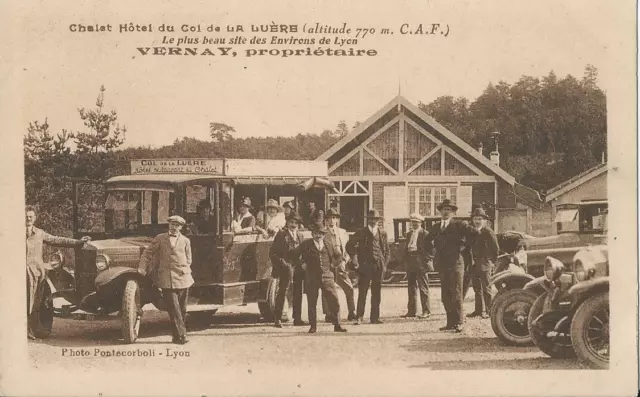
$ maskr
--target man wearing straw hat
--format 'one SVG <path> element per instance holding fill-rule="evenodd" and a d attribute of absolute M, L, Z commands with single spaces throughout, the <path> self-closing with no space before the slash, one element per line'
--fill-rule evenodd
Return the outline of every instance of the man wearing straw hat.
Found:
<path fill-rule="evenodd" d="M 333 271 L 342 261 L 343 257 L 330 240 L 326 238 L 327 230 L 323 222 L 317 222 L 311 225 L 312 238 L 303 242 L 295 251 L 295 255 L 299 257 L 306 266 L 305 289 L 307 296 L 309 322 L 310 326 L 309 333 L 317 333 L 317 308 L 318 290 L 322 291 L 323 298 L 327 299 L 327 305 L 334 327 L 334 332 L 347 332 L 340 324 L 340 308 Z"/>
<path fill-rule="evenodd" d="M 164 299 L 171 322 L 172 330 L 172 342 L 178 344 L 187 344 L 185 320 L 187 310 L 188 290 L 194 282 L 191 272 L 192 258 L 190 240 L 179 232 L 186 223 L 183 217 L 175 215 L 168 218 L 169 228 L 168 233 L 163 233 L 155 237 L 152 242 L 144 251 L 140 261 L 139 272 L 144 275 L 150 275 L 154 285 L 162 289 Z"/>
<path fill-rule="evenodd" d="M 285 227 L 286 223 L 285 214 L 284 216 L 283 208 L 279 205 L 277 201 L 273 199 L 268 199 L 266 206 L 266 214 L 264 220 L 259 220 L 260 225 L 255 228 L 262 233 L 265 238 L 272 237 L 280 230 Z"/>
<path fill-rule="evenodd" d="M 371 287 L 371 311 L 370 320 L 372 324 L 381 324 L 380 316 L 381 288 L 382 281 L 389 258 L 389 251 L 387 235 L 385 231 L 379 228 L 382 218 L 377 210 L 371 208 L 367 215 L 367 226 L 357 231 L 350 239 L 346 247 L 348 252 L 352 259 L 352 267 L 359 273 L 358 289 L 357 314 L 356 325 L 363 321 L 368 291 Z"/>
<path fill-rule="evenodd" d="M 232 230 L 236 233 L 248 233 L 253 231 L 255 227 L 256 223 L 255 217 L 251 214 L 250 210 L 252 206 L 251 203 L 251 199 L 248 197 L 244 197 L 241 202 L 240 206 L 238 210 L 238 215 L 234 219 L 232 223 Z"/>
<path fill-rule="evenodd" d="M 407 264 L 408 294 L 408 299 L 407 312 L 403 317 L 407 318 L 412 317 L 429 318 L 431 313 L 429 297 L 428 272 L 434 272 L 433 264 L 434 250 L 432 242 L 428 232 L 422 228 L 423 217 L 417 213 L 410 214 L 411 230 L 407 233 L 406 240 L 407 243 L 405 248 L 404 257 Z M 416 313 L 416 296 L 419 290 L 422 311 L 421 315 Z"/>
<path fill-rule="evenodd" d="M 491 308 L 492 296 L 489 280 L 498 255 L 498 245 L 497 238 L 493 230 L 486 226 L 486 222 L 488 218 L 483 208 L 476 208 L 472 214 L 472 218 L 473 226 L 478 230 L 479 234 L 472 239 L 471 244 L 472 264 L 470 270 L 471 280 L 475 294 L 475 311 L 467 316 L 468 317 L 476 317 L 480 316 L 485 319 L 489 317 L 488 312 Z"/>
<path fill-rule="evenodd" d="M 466 223 L 452 218 L 454 213 L 459 208 L 448 199 L 446 199 L 436 207 L 441 215 L 441 221 L 434 224 L 431 231 L 433 236 L 436 251 L 435 256 L 435 265 L 440 274 L 441 284 L 441 297 L 447 316 L 447 324 L 439 329 L 443 331 L 463 332 L 463 299 L 462 295 L 464 266 L 464 260 L 462 254 L 464 247 L 465 240 L 477 234 L 477 230 Z"/>

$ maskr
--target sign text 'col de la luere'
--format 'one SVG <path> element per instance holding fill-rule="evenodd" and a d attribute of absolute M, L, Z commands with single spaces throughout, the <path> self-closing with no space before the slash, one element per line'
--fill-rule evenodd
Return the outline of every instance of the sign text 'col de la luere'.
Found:
<path fill-rule="evenodd" d="M 146 160 L 131 160 L 131 174 L 194 174 L 219 175 L 223 174 L 223 159 L 148 159 Z"/>

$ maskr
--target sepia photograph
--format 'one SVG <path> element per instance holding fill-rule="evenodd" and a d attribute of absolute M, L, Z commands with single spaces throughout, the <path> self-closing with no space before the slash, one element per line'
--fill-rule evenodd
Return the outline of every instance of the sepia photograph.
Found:
<path fill-rule="evenodd" d="M 0 57 L 3 129 L 2 232 L 7 272 L 2 278 L 2 322 L 13 326 L 0 332 L 0 394 L 15 395 L 635 395 L 638 389 L 636 2 L 589 1 L 489 2 L 402 1 L 396 4 L 293 2 L 283 0 L 267 4 L 112 2 L 3 4 L 6 56 Z"/>

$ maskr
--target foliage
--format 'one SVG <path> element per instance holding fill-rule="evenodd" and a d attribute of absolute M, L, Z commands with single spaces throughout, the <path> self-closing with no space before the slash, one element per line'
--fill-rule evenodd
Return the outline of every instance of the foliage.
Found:
<path fill-rule="evenodd" d="M 25 200 L 27 204 L 35 204 L 38 208 L 38 224 L 52 233 L 67 235 L 72 228 L 72 195 L 71 178 L 83 178 L 100 181 L 118 173 L 118 157 L 115 150 L 125 141 L 126 127 L 118 125 L 116 111 L 106 111 L 104 104 L 105 87 L 101 85 L 95 109 L 79 108 L 78 113 L 88 130 L 72 133 L 63 129 L 59 134 L 52 134 L 47 119 L 42 123 L 35 121 L 30 123 L 24 138 L 25 186 Z M 101 185 L 84 185 L 79 193 L 82 197 L 79 212 L 82 216 L 80 222 L 88 230 L 95 230 L 100 228 L 103 221 L 102 210 L 103 193 Z M 72 151 L 70 146 L 75 146 L 76 150 Z"/>
<path fill-rule="evenodd" d="M 210 135 L 214 142 L 225 142 L 230 140 L 234 137 L 231 134 L 235 132 L 235 128 L 226 124 L 222 123 L 215 122 L 211 122 L 209 126 L 210 130 Z"/>
<path fill-rule="evenodd" d="M 491 132 L 500 131 L 501 166 L 523 184 L 541 190 L 545 190 L 593 166 L 601 160 L 602 153 L 606 151 L 606 95 L 597 85 L 597 69 L 589 64 L 581 81 L 570 75 L 559 80 L 553 71 L 541 79 L 528 76 L 523 76 L 513 84 L 501 81 L 496 84 L 489 84 L 482 94 L 471 103 L 465 98 L 441 97 L 428 104 L 419 104 L 420 108 L 475 148 L 481 142 L 485 149 L 493 149 Z"/>

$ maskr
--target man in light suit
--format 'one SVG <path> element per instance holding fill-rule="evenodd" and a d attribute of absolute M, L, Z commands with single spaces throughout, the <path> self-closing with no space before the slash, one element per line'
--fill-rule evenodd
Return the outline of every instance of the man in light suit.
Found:
<path fill-rule="evenodd" d="M 363 320 L 368 291 L 371 287 L 371 311 L 370 320 L 372 324 L 382 324 L 380 317 L 381 289 L 382 280 L 389 260 L 389 251 L 387 235 L 385 231 L 379 228 L 382 218 L 377 210 L 371 208 L 367 215 L 367 226 L 359 230 L 350 238 L 346 248 L 352 260 L 352 265 L 359 275 L 358 287 L 357 316 L 355 324 L 360 324 Z"/>
<path fill-rule="evenodd" d="M 330 208 L 327 212 L 326 217 L 328 225 L 326 239 L 330 240 L 332 244 L 340 254 L 341 260 L 337 266 L 331 270 L 335 273 L 335 281 L 341 288 L 345 294 L 348 310 L 348 315 L 347 320 L 352 321 L 356 319 L 354 294 L 354 290 L 346 268 L 346 263 L 348 263 L 350 258 L 346 248 L 349 238 L 346 230 L 339 227 L 340 214 L 335 208 Z M 323 312 L 325 315 L 325 319 L 328 323 L 332 321 L 331 317 L 328 315 L 326 298 L 323 296 L 322 302 Z"/>
<path fill-rule="evenodd" d="M 90 237 L 86 236 L 79 240 L 62 237 L 53 236 L 34 226 L 37 217 L 35 208 L 31 206 L 27 206 L 25 214 L 26 232 L 26 258 L 27 288 L 27 333 L 28 339 L 34 339 L 43 336 L 38 328 L 38 315 L 41 305 L 45 303 L 42 296 L 45 287 L 47 270 L 51 268 L 48 264 L 43 261 L 43 245 L 46 244 L 53 246 L 68 247 L 80 247 L 85 243 L 91 241 Z"/>
<path fill-rule="evenodd" d="M 488 313 L 491 307 L 492 299 L 492 294 L 489 282 L 494 265 L 497 259 L 499 249 L 497 238 L 493 230 L 486 226 L 486 222 L 488 218 L 483 208 L 476 208 L 472 214 L 472 220 L 474 227 L 478 230 L 479 234 L 471 239 L 471 246 L 472 264 L 470 270 L 471 280 L 475 294 L 475 311 L 467 316 L 468 317 L 476 317 L 489 318 Z"/>
<path fill-rule="evenodd" d="M 423 217 L 417 213 L 410 214 L 411 229 L 407 234 L 406 246 L 404 254 L 405 262 L 407 266 L 408 292 L 408 301 L 407 312 L 403 317 L 407 318 L 412 317 L 429 318 L 431 314 L 429 296 L 428 273 L 433 271 L 433 264 L 434 250 L 432 242 L 428 232 L 422 228 Z M 422 315 L 416 314 L 416 296 L 418 292 L 420 296 Z"/>
<path fill-rule="evenodd" d="M 163 296 L 172 325 L 172 342 L 178 344 L 187 344 L 185 320 L 187 308 L 188 290 L 194 282 L 191 272 L 191 266 L 192 260 L 190 240 L 179 232 L 186 223 L 182 217 L 175 215 L 168 218 L 169 226 L 169 231 L 156 236 L 150 245 L 142 254 L 139 269 L 140 273 L 150 276 L 154 285 L 162 289 Z"/>
<path fill-rule="evenodd" d="M 440 274 L 442 300 L 447 316 L 447 324 L 439 329 L 443 331 L 463 332 L 463 297 L 462 297 L 464 265 L 463 253 L 465 241 L 479 233 L 477 230 L 465 222 L 453 219 L 453 213 L 459 208 L 448 199 L 446 199 L 436 207 L 441 214 L 441 221 L 434 224 L 431 231 L 436 251 L 434 263 Z"/>

